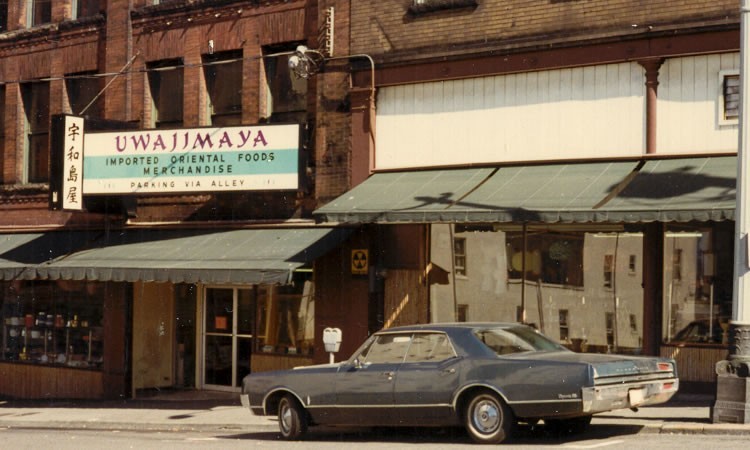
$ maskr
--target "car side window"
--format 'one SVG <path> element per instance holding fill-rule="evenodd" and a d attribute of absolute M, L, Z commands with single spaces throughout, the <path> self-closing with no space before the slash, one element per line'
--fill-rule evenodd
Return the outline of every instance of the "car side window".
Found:
<path fill-rule="evenodd" d="M 361 353 L 359 359 L 361 364 L 394 364 L 403 362 L 406 351 L 412 339 L 411 334 L 387 334 L 378 336 L 366 350 Z"/>
<path fill-rule="evenodd" d="M 447 336 L 443 333 L 419 333 L 414 335 L 406 355 L 405 362 L 439 362 L 456 356 L 455 352 Z"/>

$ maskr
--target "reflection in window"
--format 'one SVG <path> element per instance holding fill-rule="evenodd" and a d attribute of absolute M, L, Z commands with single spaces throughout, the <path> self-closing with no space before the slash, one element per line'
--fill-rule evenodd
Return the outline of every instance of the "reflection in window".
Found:
<path fill-rule="evenodd" d="M 265 66 L 266 92 L 266 102 L 265 107 L 260 114 L 272 122 L 294 122 L 304 121 L 306 108 L 307 80 L 295 77 L 288 68 L 289 55 L 284 54 L 277 56 L 271 56 L 263 58 Z M 283 53 L 283 49 L 268 49 L 265 54 Z M 293 49 L 297 46 L 292 46 L 285 50 Z"/>
<path fill-rule="evenodd" d="M 469 305 L 465 304 L 461 304 L 457 305 L 457 322 L 467 322 L 468 318 L 468 313 Z"/>
<path fill-rule="evenodd" d="M 51 22 L 52 4 L 52 0 L 27 0 L 27 23 L 32 26 L 36 26 L 49 23 Z"/>
<path fill-rule="evenodd" d="M 257 342 L 258 350 L 264 353 L 299 354 L 307 355 L 312 354 L 314 338 L 314 314 L 315 306 L 313 284 L 308 274 L 302 273 L 295 273 L 295 280 L 292 285 L 282 286 L 260 286 L 258 296 L 258 337 Z"/>
<path fill-rule="evenodd" d="M 49 82 L 30 82 L 21 84 L 21 90 L 26 119 L 25 124 L 26 132 L 24 145 L 27 158 L 27 180 L 32 183 L 45 182 L 49 180 L 49 116 L 50 95 Z"/>
<path fill-rule="evenodd" d="M 4 32 L 8 31 L 8 0 L 0 1 L 0 33 L 4 33 Z"/>
<path fill-rule="evenodd" d="M 451 279 L 444 283 L 436 282 L 430 285 L 430 302 L 432 321 L 455 321 L 456 305 L 468 305 L 476 321 L 476 311 L 481 312 L 481 320 L 500 322 L 518 322 L 532 325 L 545 334 L 557 338 L 572 350 L 600 353 L 611 352 L 636 355 L 642 352 L 644 295 L 642 265 L 636 263 L 643 258 L 643 234 L 634 232 L 616 232 L 539 230 L 529 227 L 525 243 L 522 230 L 500 231 L 462 229 L 455 234 L 466 240 L 467 248 L 482 249 L 467 255 L 467 263 L 482 270 L 472 270 L 472 276 L 453 286 Z M 441 267 L 450 267 L 453 251 L 449 226 L 432 226 L 430 261 Z M 605 313 L 611 314 L 608 328 Z M 607 255 L 607 270 L 602 270 Z"/>
<path fill-rule="evenodd" d="M 360 363 L 365 364 L 395 364 L 403 362 L 406 352 L 410 345 L 412 338 L 410 334 L 401 335 L 403 334 L 396 335 L 386 334 L 377 337 L 359 356 Z"/>
<path fill-rule="evenodd" d="M 607 345 L 611 347 L 615 345 L 615 315 L 611 312 L 606 312 L 605 315 L 605 328 Z"/>
<path fill-rule="evenodd" d="M 454 240 L 454 266 L 456 275 L 467 276 L 466 263 L 467 260 L 466 255 L 466 242 L 465 238 L 460 238 L 456 237 Z"/>
<path fill-rule="evenodd" d="M 241 124 L 242 102 L 242 72 L 243 68 L 242 51 L 234 51 L 217 53 L 203 56 L 203 66 L 209 102 L 210 125 L 219 126 L 231 126 Z"/>
<path fill-rule="evenodd" d="M 665 232 L 664 243 L 664 252 L 665 260 L 670 262 L 664 266 L 664 308 L 663 331 L 664 341 L 668 343 L 707 344 L 726 344 L 728 340 L 727 331 L 732 309 L 734 234 L 732 224 L 719 223 L 710 228 L 686 227 Z"/>
<path fill-rule="evenodd" d="M 71 0 L 72 2 L 73 19 L 76 19 L 93 16 L 99 13 L 99 0 Z"/>
<path fill-rule="evenodd" d="M 508 233 L 507 237 L 509 278 L 522 278 L 525 263 L 525 280 L 538 280 L 545 283 L 578 286 L 583 286 L 583 274 L 582 270 L 583 258 L 583 235 L 570 233 L 569 234 L 548 233 L 528 234 L 525 254 L 524 249 L 523 237 L 521 233 Z"/>
<path fill-rule="evenodd" d="M 414 335 L 405 358 L 405 362 L 409 363 L 424 362 L 439 362 L 456 356 L 448 338 L 444 333 L 420 333 Z"/>
<path fill-rule="evenodd" d="M 569 340 L 569 334 L 568 321 L 569 311 L 565 309 L 561 309 L 559 312 L 559 336 L 560 342 L 564 342 Z"/>
<path fill-rule="evenodd" d="M 75 115 L 79 115 L 83 114 L 88 117 L 100 118 L 104 98 L 100 98 L 95 101 L 94 100 L 101 90 L 100 82 L 101 78 L 93 76 L 94 72 L 73 74 L 65 79 L 65 85 L 71 111 Z"/>
<path fill-rule="evenodd" d="M 611 288 L 613 285 L 614 258 L 614 255 L 610 254 L 605 254 L 604 257 L 603 271 L 604 283 L 604 287 Z"/>
<path fill-rule="evenodd" d="M 183 64 L 181 59 L 161 61 L 149 64 L 148 81 L 152 103 L 152 117 L 151 124 L 153 128 L 180 128 L 183 123 Z"/>

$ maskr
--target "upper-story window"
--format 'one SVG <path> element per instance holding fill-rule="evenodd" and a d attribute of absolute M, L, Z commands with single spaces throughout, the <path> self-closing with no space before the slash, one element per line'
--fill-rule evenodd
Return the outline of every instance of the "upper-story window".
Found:
<path fill-rule="evenodd" d="M 210 124 L 217 126 L 231 126 L 241 124 L 242 114 L 242 72 L 243 68 L 242 51 L 230 51 L 203 56 L 203 66 L 207 92 Z"/>
<path fill-rule="evenodd" d="M 6 123 L 5 118 L 5 114 L 6 92 L 5 85 L 0 85 L 0 151 L 5 148 L 5 125 Z M 0 171 L 0 184 L 4 183 L 2 171 Z"/>
<path fill-rule="evenodd" d="M 70 105 L 70 110 L 73 114 L 99 118 L 101 115 L 103 98 L 95 99 L 101 88 L 101 78 L 95 76 L 93 72 L 86 72 L 70 75 L 65 78 L 65 89 L 68 94 L 68 102 Z"/>
<path fill-rule="evenodd" d="M 155 128 L 178 128 L 183 126 L 183 82 L 184 76 L 183 61 L 179 59 L 154 62 L 148 65 L 148 82 L 152 103 L 151 120 L 150 127 Z"/>
<path fill-rule="evenodd" d="M 412 0 L 408 10 L 411 14 L 418 14 L 449 9 L 474 8 L 478 6 L 477 0 Z"/>
<path fill-rule="evenodd" d="M 51 22 L 52 4 L 52 0 L 27 0 L 27 23 L 31 26 L 36 26 L 49 23 Z"/>
<path fill-rule="evenodd" d="M 73 19 L 76 19 L 95 15 L 99 13 L 99 0 L 72 0 L 72 5 Z"/>
<path fill-rule="evenodd" d="M 28 82 L 21 85 L 21 91 L 25 116 L 24 152 L 26 163 L 26 170 L 25 177 L 27 182 L 36 183 L 49 181 L 49 137 L 50 115 L 49 111 L 50 97 L 49 82 Z"/>
<path fill-rule="evenodd" d="M 281 54 L 277 56 L 269 56 L 262 58 L 265 66 L 266 88 L 266 101 L 261 110 L 261 116 L 272 122 L 299 122 L 305 119 L 307 88 L 307 80 L 294 76 L 289 68 L 288 62 L 290 54 Z M 284 53 L 280 49 L 266 50 L 266 54 Z"/>
<path fill-rule="evenodd" d="M 0 0 L 0 33 L 8 31 L 8 0 Z"/>

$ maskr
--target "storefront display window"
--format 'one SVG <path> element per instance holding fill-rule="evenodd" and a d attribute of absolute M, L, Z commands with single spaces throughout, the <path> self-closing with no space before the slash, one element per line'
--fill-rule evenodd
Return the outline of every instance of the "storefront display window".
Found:
<path fill-rule="evenodd" d="M 455 321 L 455 305 L 467 305 L 466 321 L 481 321 L 521 322 L 531 325 L 575 351 L 635 354 L 642 353 L 644 299 L 642 269 L 636 262 L 643 260 L 643 233 L 562 227 L 531 227 L 527 230 L 455 227 L 454 237 L 465 239 L 467 262 L 473 269 L 464 277 L 451 277 L 431 285 L 430 295 L 432 322 Z M 431 263 L 439 268 L 451 267 L 450 225 L 432 225 Z"/>
<path fill-rule="evenodd" d="M 279 353 L 293 355 L 311 355 L 313 350 L 314 334 L 314 309 L 315 305 L 313 287 L 309 273 L 295 273 L 295 280 L 293 284 L 285 286 L 264 286 L 259 288 L 258 303 L 259 308 L 257 350 L 263 353 Z"/>
<path fill-rule="evenodd" d="M 712 227 L 673 227 L 664 234 L 664 303 L 663 334 L 665 343 L 700 345 L 707 344 L 724 345 L 728 343 L 727 331 L 732 308 L 733 234 L 731 226 L 722 224 Z"/>
<path fill-rule="evenodd" d="M 2 361 L 54 365 L 79 368 L 100 369 L 102 365 L 103 351 L 103 293 L 98 283 L 90 283 L 67 281 L 38 281 L 30 282 L 13 281 L 2 283 Z"/>

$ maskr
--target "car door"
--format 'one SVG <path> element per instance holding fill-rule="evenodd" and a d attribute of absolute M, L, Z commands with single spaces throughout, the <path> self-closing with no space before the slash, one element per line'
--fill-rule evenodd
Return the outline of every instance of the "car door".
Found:
<path fill-rule="evenodd" d="M 457 355 L 447 335 L 440 332 L 414 333 L 403 363 L 396 374 L 394 394 L 395 411 L 401 424 L 429 425 L 434 424 L 445 424 L 456 419 L 452 407 L 452 400 L 459 383 L 461 364 L 461 359 Z"/>
<path fill-rule="evenodd" d="M 336 390 L 337 422 L 350 425 L 395 425 L 393 395 L 395 374 L 402 363 L 411 339 L 411 333 L 378 334 L 370 344 L 340 370 L 336 377 Z"/>

